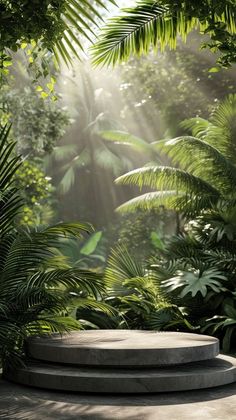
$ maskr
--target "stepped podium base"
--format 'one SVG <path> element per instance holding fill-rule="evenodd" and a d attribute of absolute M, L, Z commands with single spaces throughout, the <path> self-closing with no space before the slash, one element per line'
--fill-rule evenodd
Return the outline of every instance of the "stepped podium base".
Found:
<path fill-rule="evenodd" d="M 192 390 L 215 387 L 236 382 L 236 359 L 228 356 L 219 355 L 219 344 L 217 339 L 209 336 L 184 333 L 123 330 L 95 330 L 89 331 L 74 332 L 65 336 L 56 335 L 30 338 L 27 342 L 27 351 L 29 358 L 25 366 L 10 372 L 5 372 L 5 378 L 21 384 L 43 388 L 67 391 L 93 393 L 151 393 Z"/>

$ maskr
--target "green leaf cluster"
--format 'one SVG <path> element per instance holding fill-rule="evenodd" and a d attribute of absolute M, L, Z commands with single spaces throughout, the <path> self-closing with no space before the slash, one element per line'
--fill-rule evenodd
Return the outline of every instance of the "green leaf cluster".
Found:
<path fill-rule="evenodd" d="M 169 140 L 164 140 L 154 144 L 157 149 L 167 154 L 174 166 L 147 166 L 130 172 L 118 178 L 118 182 L 137 185 L 140 187 L 147 186 L 157 190 L 132 199 L 120 207 L 120 211 L 126 212 L 135 211 L 139 208 L 146 210 L 154 209 L 161 205 L 179 212 L 185 217 L 185 222 L 180 235 L 171 239 L 164 249 L 159 248 L 157 255 L 148 267 L 155 279 L 157 287 L 166 295 L 170 303 L 175 304 L 180 308 L 185 308 L 187 322 L 204 333 L 206 331 L 221 338 L 224 350 L 228 351 L 233 345 L 236 334 L 235 314 L 236 304 L 235 287 L 236 259 L 235 255 L 236 243 L 236 198 L 235 125 L 236 99 L 235 95 L 230 95 L 216 108 L 208 121 L 200 118 L 194 118 L 183 122 L 181 126 L 192 134 Z"/>
<path fill-rule="evenodd" d="M 84 223 L 62 223 L 45 228 L 19 229 L 17 221 L 24 202 L 20 196 L 18 188 L 15 184 L 15 175 L 21 164 L 21 158 L 13 154 L 15 143 L 9 140 L 9 127 L 4 127 L 0 133 L 0 355 L 4 368 L 14 368 L 17 363 L 21 363 L 24 354 L 23 349 L 24 340 L 28 335 L 56 332 L 60 333 L 81 327 L 81 323 L 77 321 L 71 316 L 73 307 L 96 308 L 108 311 L 108 307 L 96 300 L 105 288 L 101 276 L 88 270 L 70 266 L 66 258 L 59 254 L 58 245 L 61 238 L 77 238 L 91 231 L 91 225 Z"/>
<path fill-rule="evenodd" d="M 55 145 L 64 134 L 70 120 L 68 112 L 57 104 L 51 101 L 46 101 L 39 97 L 37 93 L 32 89 L 24 87 L 23 91 L 6 87 L 0 92 L 0 101 L 2 105 L 0 113 L 0 117 L 3 122 L 11 123 L 14 135 L 17 140 L 17 146 L 18 152 L 25 156 L 30 155 L 32 157 L 45 155 L 47 153 L 51 153 Z"/>
<path fill-rule="evenodd" d="M 53 214 L 52 204 L 53 202 L 53 188 L 49 178 L 45 174 L 36 164 L 28 160 L 24 160 L 15 175 L 15 185 L 24 201 L 24 205 L 20 217 L 19 223 L 23 225 L 34 226 L 44 224 L 48 224 Z"/>
<path fill-rule="evenodd" d="M 29 43 L 33 48 L 37 47 L 36 52 L 42 50 L 48 53 L 53 52 L 57 60 L 61 57 L 66 63 L 70 63 L 73 55 L 78 57 L 78 51 L 84 50 L 80 39 L 82 36 L 90 39 L 93 32 L 93 27 L 97 25 L 95 19 L 101 19 L 101 14 L 97 9 L 103 10 L 107 8 L 100 0 L 96 0 L 92 3 L 88 0 L 36 0 L 33 2 L 29 0 L 19 0 L 15 1 L 1 0 L 0 8 L 1 12 L 1 28 L 0 51 L 2 53 L 7 49 L 14 51 L 21 49 L 25 49 Z M 6 61 L 2 55 L 2 62 Z M 109 2 L 114 4 L 113 0 Z"/>

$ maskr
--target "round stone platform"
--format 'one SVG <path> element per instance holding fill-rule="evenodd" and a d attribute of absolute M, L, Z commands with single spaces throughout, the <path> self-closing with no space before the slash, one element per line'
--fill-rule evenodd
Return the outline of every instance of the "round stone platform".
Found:
<path fill-rule="evenodd" d="M 30 338 L 27 342 L 27 352 L 31 358 L 50 362 L 88 366 L 140 367 L 162 366 L 180 364 L 211 359 L 217 356 L 219 352 L 219 344 L 217 339 L 212 337 L 202 335 L 185 333 L 171 332 L 162 332 L 131 330 L 91 330 L 76 332 L 62 336 L 56 334 L 50 337 L 36 337 Z"/>
<path fill-rule="evenodd" d="M 26 341 L 26 350 L 28 357 L 26 366 L 4 372 L 4 376 L 13 381 L 26 385 L 65 391 L 96 393 L 151 393 L 203 389 L 233 383 L 236 379 L 236 359 L 226 356 L 218 355 L 219 349 L 219 343 L 216 338 L 202 335 L 185 333 L 124 330 L 93 330 L 76 332 L 62 336 L 55 334 L 51 336 L 32 337 Z"/>
<path fill-rule="evenodd" d="M 78 392 L 98 393 L 154 393 L 190 390 L 209 388 L 232 383 L 236 380 L 236 359 L 226 356 L 218 356 L 217 358 L 210 360 L 182 365 L 156 368 L 134 369 L 91 368 L 52 364 L 29 362 L 27 368 L 20 368 L 8 375 L 8 379 L 26 385 L 49 389 Z"/>

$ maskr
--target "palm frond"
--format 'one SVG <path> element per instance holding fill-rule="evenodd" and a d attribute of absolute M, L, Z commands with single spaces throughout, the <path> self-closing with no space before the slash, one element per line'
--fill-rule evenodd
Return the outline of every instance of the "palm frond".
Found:
<path fill-rule="evenodd" d="M 207 120 L 199 117 L 194 117 L 196 118 L 191 118 L 183 121 L 180 123 L 180 127 L 184 128 L 186 130 L 191 132 L 193 136 L 201 139 L 204 140 L 208 130 L 211 123 Z"/>
<path fill-rule="evenodd" d="M 11 126 L 6 125 L 5 127 L 1 128 L 0 133 L 0 191 L 4 190 L 7 187 L 12 183 L 14 175 L 17 170 L 21 164 L 21 158 L 18 156 L 12 156 L 12 152 L 15 147 L 16 143 L 12 141 L 9 141 L 9 135 Z"/>
<path fill-rule="evenodd" d="M 9 189 L 1 194 L 0 195 L 0 227 L 1 235 L 2 239 L 6 235 L 12 230 L 12 226 L 19 215 L 22 207 L 23 202 L 21 198 L 15 189 L 10 189 L 9 187 Z"/>
<path fill-rule="evenodd" d="M 63 168 L 66 171 L 63 176 L 60 182 L 59 187 L 62 193 L 67 193 L 75 183 L 76 175 L 77 170 L 79 170 L 87 166 L 91 161 L 91 157 L 89 152 L 87 148 L 85 147 L 80 154 L 76 154 L 76 156 L 72 157 L 74 158 L 68 162 L 70 163 L 65 164 Z"/>
<path fill-rule="evenodd" d="M 176 47 L 177 36 L 180 35 L 184 38 L 198 24 L 197 20 L 185 15 L 181 12 L 176 16 L 172 15 L 170 9 L 154 0 L 147 0 L 143 1 L 139 1 L 135 7 L 131 8 L 123 9 L 123 15 L 110 19 L 105 27 L 102 31 L 98 40 L 92 48 L 93 54 L 93 60 L 95 64 L 110 64 L 114 65 L 116 62 L 120 62 L 126 59 L 132 54 L 138 54 L 147 53 L 152 45 L 156 50 L 160 45 L 161 51 L 168 45 L 172 49 Z"/>
<path fill-rule="evenodd" d="M 203 140 L 189 136 L 183 136 L 181 137 L 169 140 L 159 146 L 161 150 L 165 152 L 171 159 L 174 164 L 178 164 L 182 169 L 196 176 L 200 176 L 202 180 L 209 182 L 212 186 L 226 194 L 231 192 L 236 183 L 236 167 L 214 146 Z"/>
<path fill-rule="evenodd" d="M 65 4 L 65 9 L 62 14 L 62 19 L 64 23 L 64 31 L 61 39 L 58 39 L 53 49 L 56 60 L 60 62 L 61 58 L 68 66 L 73 60 L 73 56 L 79 58 L 80 58 L 80 53 L 84 51 L 82 40 L 84 36 L 90 43 L 94 37 L 94 29 L 97 25 L 97 19 L 102 22 L 102 15 L 101 11 L 107 9 L 106 5 L 99 0 L 94 0 L 93 5 L 90 0 L 68 0 Z M 108 3 L 115 5 L 115 0 L 108 0 Z"/>
<path fill-rule="evenodd" d="M 96 162 L 100 167 L 108 170 L 111 171 L 117 176 L 121 173 L 123 168 L 122 161 L 117 155 L 106 147 L 104 146 L 99 146 L 94 152 L 94 157 L 96 161 Z"/>
<path fill-rule="evenodd" d="M 185 2 L 178 2 L 173 5 L 169 2 L 152 0 L 139 0 L 133 8 L 129 8 L 123 9 L 120 16 L 110 19 L 105 27 L 101 32 L 97 42 L 92 48 L 93 56 L 93 62 L 96 64 L 109 64 L 113 65 L 126 59 L 133 54 L 139 55 L 143 53 L 147 53 L 151 47 L 163 50 L 167 45 L 173 50 L 176 46 L 178 36 L 182 37 L 185 41 L 187 35 L 194 29 L 199 27 L 202 31 L 206 29 L 211 33 L 209 25 L 209 18 L 207 13 L 199 15 L 199 13 L 192 14 L 192 9 L 187 7 Z M 229 33 L 235 33 L 235 8 L 232 2 L 227 2 L 224 7 L 219 9 L 212 7 L 211 12 L 213 21 L 218 22 L 225 23 Z"/>
<path fill-rule="evenodd" d="M 77 146 L 74 144 L 70 144 L 68 145 L 55 146 L 52 151 L 51 156 L 52 158 L 59 162 L 62 161 L 66 160 L 64 159 L 75 157 L 73 156 L 77 155 Z"/>
<path fill-rule="evenodd" d="M 90 233 L 94 231 L 94 229 L 90 223 L 76 222 L 72 223 L 59 223 L 55 225 L 51 226 L 50 226 L 42 231 L 45 238 L 46 237 L 47 237 L 47 241 L 51 235 L 54 240 L 55 236 L 60 237 L 82 237 L 82 234 L 86 233 Z"/>
<path fill-rule="evenodd" d="M 155 191 L 138 196 L 126 202 L 118 207 L 115 211 L 122 212 L 134 212 L 139 209 L 146 210 L 148 211 L 161 206 L 164 206 L 171 209 L 175 208 L 176 200 L 178 197 L 176 191 Z"/>
<path fill-rule="evenodd" d="M 149 166 L 133 170 L 126 174 L 116 179 L 116 183 L 119 184 L 137 185 L 141 188 L 144 186 L 148 186 L 155 189 L 163 189 L 172 190 L 174 189 L 180 193 L 185 192 L 189 193 L 190 195 L 199 194 L 207 194 L 210 196 L 219 198 L 220 194 L 218 190 L 213 187 L 207 182 L 185 171 L 176 168 L 164 166 L 155 166 L 151 167 Z"/>

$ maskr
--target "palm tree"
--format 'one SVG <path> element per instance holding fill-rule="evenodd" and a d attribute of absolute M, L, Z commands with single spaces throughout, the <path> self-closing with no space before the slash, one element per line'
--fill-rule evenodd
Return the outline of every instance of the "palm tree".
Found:
<path fill-rule="evenodd" d="M 208 121 L 198 118 L 189 120 L 181 124 L 186 128 L 191 129 L 194 136 L 184 136 L 170 140 L 163 140 L 154 144 L 157 149 L 165 153 L 177 167 L 171 166 L 148 165 L 123 175 L 115 181 L 119 184 L 136 185 L 140 187 L 147 186 L 158 190 L 137 197 L 120 206 L 119 211 L 132 211 L 138 208 L 149 209 L 161 205 L 182 213 L 189 218 L 199 215 L 203 210 L 212 209 L 218 206 L 224 207 L 225 203 L 233 203 L 236 198 L 235 183 L 236 183 L 235 148 L 234 140 L 236 108 L 236 95 L 229 95 L 215 110 Z"/>
<path fill-rule="evenodd" d="M 218 50 L 221 54 L 220 62 L 226 66 L 235 61 L 236 56 L 235 47 L 235 39 L 236 29 L 235 20 L 236 8 L 235 3 L 230 0 L 224 0 L 210 1 L 206 0 L 194 1 L 187 0 L 179 2 L 171 2 L 167 0 L 139 0 L 134 7 L 124 9 L 120 15 L 109 20 L 107 24 L 103 29 L 98 39 L 93 48 L 93 53 L 94 63 L 101 64 L 113 65 L 126 59 L 132 54 L 137 54 L 148 53 L 152 45 L 156 49 L 160 48 L 162 50 L 168 46 L 173 50 L 176 46 L 178 36 L 180 36 L 185 40 L 187 36 L 192 30 L 197 29 L 209 35 L 212 42 L 204 45 L 214 50 Z"/>
<path fill-rule="evenodd" d="M 178 236 L 173 238 L 163 251 L 159 252 L 158 256 L 150 268 L 155 274 L 156 284 L 169 295 L 170 302 L 174 299 L 178 306 L 186 308 L 187 318 L 190 323 L 201 328 L 202 332 L 206 331 L 221 338 L 224 349 L 228 351 L 235 336 L 236 314 L 235 288 L 236 258 L 235 254 L 236 236 L 236 190 L 235 133 L 236 95 L 229 95 L 215 110 L 208 121 L 196 118 L 183 122 L 182 126 L 192 132 L 193 136 L 185 136 L 174 139 L 155 143 L 157 149 L 164 151 L 178 167 L 170 166 L 147 166 L 128 173 L 118 178 L 117 182 L 160 189 L 135 198 L 124 204 L 120 207 L 120 211 L 132 211 L 138 208 L 149 209 L 161 205 L 174 209 L 184 214 L 188 222 L 185 226 L 185 232 Z"/>
<path fill-rule="evenodd" d="M 49 166 L 55 163 L 63 163 L 60 167 L 60 173 L 61 179 L 59 183 L 59 189 L 63 194 L 68 192 L 74 185 L 77 177 L 80 171 L 90 170 L 92 172 L 97 168 L 109 171 L 117 177 L 124 169 L 131 168 L 131 161 L 116 150 L 113 145 L 109 147 L 107 143 L 102 140 L 100 132 L 117 124 L 109 113 L 110 98 L 107 99 L 106 92 L 102 92 L 103 97 L 101 101 L 96 99 L 96 89 L 89 74 L 91 69 L 87 66 L 86 69 L 79 67 L 80 83 L 73 85 L 73 90 L 72 94 L 73 106 L 78 115 L 78 121 L 72 125 L 72 130 L 71 139 L 65 138 L 63 144 L 57 145 L 47 159 Z"/>
<path fill-rule="evenodd" d="M 49 227 L 30 231 L 18 230 L 16 223 L 17 217 L 21 211 L 22 201 L 14 184 L 14 175 L 21 163 L 20 157 L 12 154 L 15 146 L 13 142 L 9 140 L 9 128 L 5 127 L 0 134 L 0 271 L 0 357 L 5 367 L 9 362 L 11 366 L 22 357 L 24 340 L 28 335 L 46 333 L 67 331 L 80 327 L 80 323 L 70 316 L 73 307 L 96 307 L 103 309 L 107 306 L 95 301 L 104 289 L 101 276 L 93 272 L 70 266 L 65 258 L 61 256 L 59 251 L 60 239 L 65 237 L 69 238 L 78 237 L 87 232 L 91 232 L 91 225 L 84 223 L 77 223 L 59 224 Z"/>

